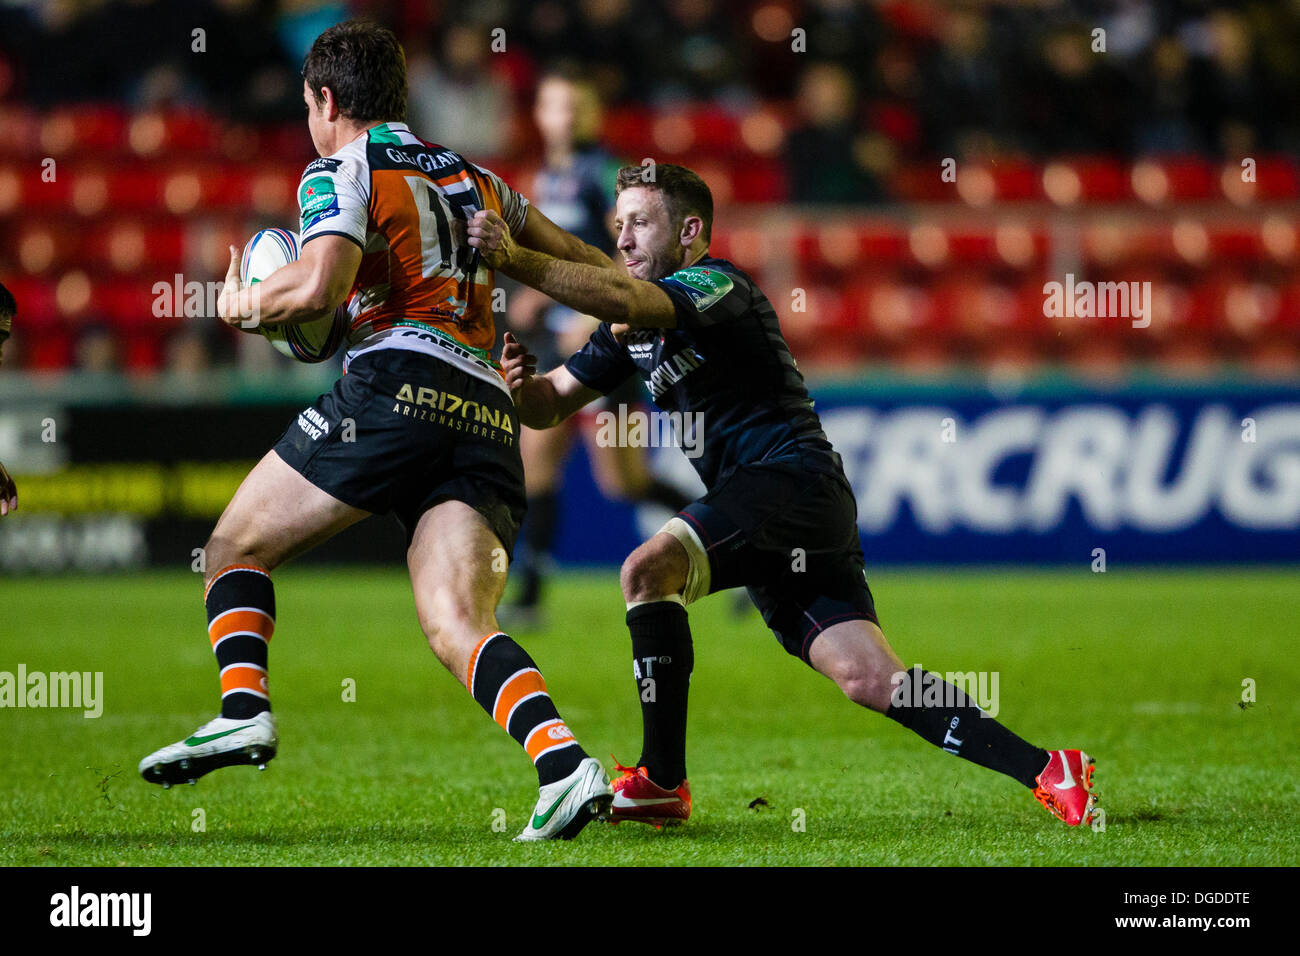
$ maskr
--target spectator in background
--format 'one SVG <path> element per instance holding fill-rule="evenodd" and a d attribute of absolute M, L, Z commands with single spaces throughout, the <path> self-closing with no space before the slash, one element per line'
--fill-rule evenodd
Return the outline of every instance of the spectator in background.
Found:
<path fill-rule="evenodd" d="M 111 375 L 119 372 L 118 349 L 116 340 L 109 328 L 101 325 L 90 325 L 78 338 L 75 348 L 75 359 L 77 368 L 81 371 L 92 374 Z"/>
<path fill-rule="evenodd" d="M 1064 25 L 1048 34 L 1039 47 L 1041 57 L 1030 65 L 1024 85 L 1012 87 L 1019 101 L 1025 104 L 1026 111 L 1021 117 L 1022 134 L 1033 151 L 1045 155 L 1102 152 L 1127 156 L 1133 153 L 1137 84 L 1119 70 L 1117 62 L 1093 51 L 1090 33 L 1083 25 Z"/>
<path fill-rule="evenodd" d="M 753 99 L 746 73 L 749 66 L 748 43 L 750 32 L 715 0 L 667 0 L 667 21 L 663 28 L 668 42 L 646 48 L 644 55 L 654 68 L 654 98 L 661 102 L 708 97 L 724 101 Z"/>
<path fill-rule="evenodd" d="M 791 199 L 805 203 L 877 203 L 884 198 L 880 185 L 859 159 L 863 154 L 865 139 L 859 129 L 855 112 L 857 97 L 852 78 L 844 67 L 831 63 L 818 63 L 810 67 L 800 79 L 797 102 L 801 123 L 786 139 L 786 157 L 791 183 Z"/>
<path fill-rule="evenodd" d="M 12 322 L 17 310 L 15 299 L 6 287 L 0 284 L 0 365 L 3 361 L 3 348 L 11 333 Z M 0 517 L 17 508 L 17 499 L 16 484 L 1 462 L 0 465 Z"/>
<path fill-rule="evenodd" d="M 408 44 L 409 116 L 413 129 L 438 129 L 442 144 L 471 155 L 498 157 L 504 152 L 511 129 L 512 111 L 508 84 L 495 72 L 492 61 L 490 28 L 473 22 L 452 22 L 443 29 L 441 53 L 436 57 L 416 40 Z"/>
<path fill-rule="evenodd" d="M 1269 90 L 1254 52 L 1253 40 L 1241 15 L 1225 10 L 1218 10 L 1210 14 L 1203 26 L 1204 55 L 1196 57 L 1190 72 L 1191 87 L 1189 103 L 1204 144 L 1209 150 L 1236 156 L 1247 154 L 1262 146 L 1260 131 L 1268 125 L 1268 113 L 1278 109 L 1279 103 Z"/>
<path fill-rule="evenodd" d="M 1190 151 L 1197 145 L 1197 137 L 1189 122 L 1191 90 L 1188 81 L 1188 59 L 1185 47 L 1173 37 L 1162 37 L 1154 43 L 1150 57 L 1142 66 L 1144 97 L 1150 105 L 1146 116 L 1138 122 L 1135 145 L 1139 153 L 1173 153 Z"/>
<path fill-rule="evenodd" d="M 926 126 L 925 145 L 928 151 L 942 156 L 969 155 L 971 142 L 979 140 L 1002 141 L 1008 139 L 1009 115 L 1016 97 L 1008 94 L 1003 60 L 990 41 L 988 19 L 975 10 L 953 10 L 946 19 L 940 31 L 940 43 L 927 63 L 921 94 L 925 102 Z"/>

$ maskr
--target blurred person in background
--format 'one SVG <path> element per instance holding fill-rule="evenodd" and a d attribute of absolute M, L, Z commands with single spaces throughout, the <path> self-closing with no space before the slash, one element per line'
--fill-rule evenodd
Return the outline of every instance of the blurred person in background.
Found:
<path fill-rule="evenodd" d="M 426 44 L 412 43 L 409 70 L 411 123 L 417 129 L 437 129 L 444 140 L 471 154 L 499 156 L 505 146 L 511 118 L 511 105 L 508 83 L 493 70 L 489 27 L 471 22 L 451 22 L 443 29 L 440 55 L 432 53 Z"/>
<path fill-rule="evenodd" d="M 650 500 L 674 513 L 690 501 L 688 495 L 651 475 L 644 448 L 598 444 L 594 419 L 587 415 L 569 427 L 542 430 L 522 429 L 520 440 L 529 503 L 514 571 L 518 591 L 501 613 L 517 628 L 539 627 L 542 590 L 559 522 L 561 485 L 565 464 L 574 446 L 575 432 L 582 432 L 598 488 L 608 498 L 618 501 Z M 561 73 L 550 73 L 539 82 L 533 116 L 544 142 L 544 164 L 533 181 L 533 203 L 554 223 L 589 244 L 612 256 L 613 181 L 620 164 L 598 144 L 602 108 L 596 91 L 589 81 Z M 508 317 L 513 332 L 526 337 L 543 367 L 553 368 L 583 345 L 598 321 L 557 303 L 526 285 L 513 294 Z M 631 378 L 598 405 L 616 411 L 620 404 L 631 407 L 645 402 L 642 388 Z"/>
<path fill-rule="evenodd" d="M 858 160 L 863 135 L 855 114 L 857 96 L 852 77 L 844 67 L 833 63 L 818 63 L 809 67 L 800 79 L 797 102 L 801 123 L 787 138 L 786 157 L 791 174 L 791 200 L 805 203 L 857 203 L 880 202 L 884 192 L 874 177 Z"/>
<path fill-rule="evenodd" d="M 0 283 L 0 364 L 3 364 L 3 347 L 11 335 L 12 321 L 16 314 L 17 309 L 14 297 L 4 285 Z M 1 462 L 0 465 L 0 517 L 17 508 L 17 493 L 14 481 Z"/>
<path fill-rule="evenodd" d="M 100 375 L 114 375 L 120 371 L 118 359 L 119 355 L 117 343 L 112 331 L 108 326 L 94 324 L 85 329 L 78 338 L 75 347 L 75 359 L 78 370 L 85 373 Z"/>

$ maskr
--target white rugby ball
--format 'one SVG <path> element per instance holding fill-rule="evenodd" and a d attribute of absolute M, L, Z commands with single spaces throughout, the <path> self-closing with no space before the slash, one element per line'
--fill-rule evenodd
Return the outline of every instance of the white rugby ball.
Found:
<path fill-rule="evenodd" d="M 291 325 L 259 326 L 258 331 L 269 340 L 275 349 L 288 357 L 304 363 L 318 363 L 329 359 L 339 348 L 346 330 L 344 310 L 341 306 L 334 314 L 314 321 Z M 240 265 L 241 282 L 246 286 L 262 281 L 278 269 L 299 258 L 301 247 L 298 235 L 280 228 L 260 230 L 246 243 Z"/>

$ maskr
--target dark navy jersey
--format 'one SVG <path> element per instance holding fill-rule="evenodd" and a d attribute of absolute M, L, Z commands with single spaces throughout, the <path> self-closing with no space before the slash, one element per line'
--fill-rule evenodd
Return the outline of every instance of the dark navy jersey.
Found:
<path fill-rule="evenodd" d="M 589 244 L 609 254 L 614 253 L 614 243 L 610 233 L 609 214 L 614 205 L 614 187 L 618 163 L 598 146 L 590 146 L 577 149 L 568 167 L 545 166 L 538 172 L 534 185 L 532 201 L 542 213 L 562 228 Z"/>
<path fill-rule="evenodd" d="M 634 374 L 640 375 L 656 405 L 668 412 L 699 413 L 702 426 L 702 435 L 685 438 L 684 446 L 698 441 L 699 455 L 690 459 L 707 487 L 712 488 L 736 466 L 774 460 L 797 460 L 810 469 L 842 473 L 840 460 L 825 435 L 801 375 L 783 337 L 774 308 L 750 277 L 727 260 L 709 257 L 656 282 L 674 302 L 678 327 L 669 329 L 632 329 L 620 345 L 605 322 L 596 329 L 585 346 L 565 363 L 569 371 L 586 386 L 606 394 Z"/>

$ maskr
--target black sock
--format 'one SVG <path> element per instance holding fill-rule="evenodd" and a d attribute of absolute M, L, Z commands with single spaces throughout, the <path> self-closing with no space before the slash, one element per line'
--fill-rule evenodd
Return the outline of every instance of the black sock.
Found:
<path fill-rule="evenodd" d="M 917 667 L 906 672 L 906 678 L 896 687 L 886 715 L 940 748 L 980 765 L 1010 776 L 1030 788 L 1036 786 L 1035 777 L 1043 771 L 1050 759 L 1047 752 L 1028 743 L 982 711 L 964 692 L 935 674 Z"/>
<path fill-rule="evenodd" d="M 635 677 L 643 714 L 643 750 L 637 766 L 645 766 L 652 781 L 667 789 L 675 789 L 686 777 L 685 754 L 686 726 L 690 675 L 693 669 L 693 649 L 686 608 L 678 601 L 660 600 L 635 606 L 627 612 L 627 623 L 631 635 Z"/>
<path fill-rule="evenodd" d="M 559 497 L 554 490 L 529 496 L 527 503 L 527 516 L 521 530 L 522 539 L 514 572 L 519 577 L 521 584 L 517 603 L 523 607 L 534 607 L 540 602 L 543 579 L 543 565 L 550 555 L 558 527 Z"/>
<path fill-rule="evenodd" d="M 482 640 L 472 653 L 468 668 L 468 688 L 475 699 L 501 727 L 525 749 L 533 760 L 542 786 L 568 777 L 587 756 L 559 715 L 550 697 L 539 669 L 527 652 L 503 632 L 495 632 Z"/>
<path fill-rule="evenodd" d="M 208 613 L 208 636 L 221 673 L 221 716 L 236 720 L 245 720 L 271 708 L 270 691 L 267 686 L 267 646 L 275 629 L 275 589 L 271 584 L 271 576 L 261 569 L 233 565 L 216 573 L 202 599 Z"/>

